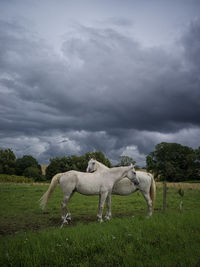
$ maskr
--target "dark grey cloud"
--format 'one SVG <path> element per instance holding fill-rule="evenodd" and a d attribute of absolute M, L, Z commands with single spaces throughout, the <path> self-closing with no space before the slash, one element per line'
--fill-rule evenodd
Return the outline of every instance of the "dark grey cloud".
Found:
<path fill-rule="evenodd" d="M 200 63 L 199 52 L 200 54 L 200 18 L 196 18 L 190 22 L 189 27 L 185 30 L 185 34 L 183 35 L 181 39 L 184 50 L 186 62 L 187 63 L 192 65 L 187 66 L 191 68 L 193 67 L 197 67 L 195 68 L 199 69 Z M 195 73 L 194 73 L 195 75 L 197 74 Z"/>
<path fill-rule="evenodd" d="M 79 154 L 99 149 L 105 152 L 111 159 L 116 160 L 122 154 L 127 154 L 136 158 L 140 164 L 144 166 L 144 156 L 154 149 L 155 144 L 163 141 L 180 142 L 195 147 L 199 146 L 200 118 L 200 106 L 199 102 L 200 92 L 199 61 L 200 23 L 197 19 L 190 23 L 177 45 L 176 49 L 182 51 L 176 57 L 174 51 L 170 52 L 160 47 L 144 47 L 137 40 L 111 25 L 115 24 L 130 27 L 130 21 L 116 18 L 107 26 L 95 27 L 76 24 L 66 31 L 59 54 L 38 35 L 15 21 L 0 21 L 0 114 L 0 148 L 12 147 L 19 157 L 25 154 L 31 154 L 42 162 L 46 162 L 50 157 L 61 156 L 68 154 Z"/>
<path fill-rule="evenodd" d="M 133 128 L 145 130 L 171 131 L 181 129 L 185 123 L 185 127 L 191 124 L 199 125 L 199 103 L 198 99 L 199 93 L 199 87 L 198 78 L 194 77 L 190 70 L 186 71 L 180 59 L 176 59 L 165 51 L 158 48 L 145 49 L 133 40 L 111 29 L 94 29 L 83 27 L 79 30 L 83 35 L 75 39 L 71 38 L 63 44 L 63 50 L 66 57 L 70 54 L 72 60 L 80 61 L 80 66 L 78 72 L 80 79 L 76 85 L 77 90 L 86 93 L 86 95 L 79 94 L 83 101 L 90 101 L 90 107 L 98 114 L 106 115 L 102 122 L 101 116 L 95 116 L 99 128 L 103 122 L 108 132 L 110 127 L 118 128 L 119 124 L 122 128 Z M 86 96 L 88 100 L 84 100 Z"/>

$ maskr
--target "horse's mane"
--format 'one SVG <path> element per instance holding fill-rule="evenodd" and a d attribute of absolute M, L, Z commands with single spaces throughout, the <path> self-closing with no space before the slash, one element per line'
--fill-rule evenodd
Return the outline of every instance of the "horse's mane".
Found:
<path fill-rule="evenodd" d="M 105 168 L 103 169 L 109 168 L 107 166 L 100 162 L 96 160 L 95 161 L 98 167 Z"/>

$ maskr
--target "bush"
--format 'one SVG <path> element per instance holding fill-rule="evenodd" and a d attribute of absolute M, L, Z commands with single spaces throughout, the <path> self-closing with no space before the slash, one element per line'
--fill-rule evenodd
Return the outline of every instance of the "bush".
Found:
<path fill-rule="evenodd" d="M 36 182 L 37 181 L 41 180 L 41 175 L 42 177 L 41 170 L 36 167 L 28 167 L 24 170 L 23 175 L 24 176 L 29 178 L 33 178 Z"/>
<path fill-rule="evenodd" d="M 28 178 L 23 176 L 11 175 L 4 174 L 0 174 L 0 183 L 10 182 L 17 183 L 29 183 L 34 182 L 34 179 L 32 178 Z"/>
<path fill-rule="evenodd" d="M 30 167 L 39 168 L 37 169 L 41 170 L 41 166 L 38 163 L 36 159 L 29 155 L 24 155 L 23 157 L 16 160 L 16 171 L 17 175 L 24 175 L 24 171 L 28 168 Z"/>

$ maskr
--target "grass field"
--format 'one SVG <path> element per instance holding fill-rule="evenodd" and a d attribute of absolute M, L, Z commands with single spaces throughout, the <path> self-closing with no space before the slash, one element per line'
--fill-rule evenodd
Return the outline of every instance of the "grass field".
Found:
<path fill-rule="evenodd" d="M 72 214 L 72 223 L 60 229 L 61 222 L 60 215 L 60 205 L 62 194 L 58 185 L 48 204 L 45 212 L 40 211 L 38 200 L 47 189 L 49 185 L 33 184 L 2 184 L 0 186 L 0 225 L 1 243 L 0 266 L 200 266 L 200 184 L 181 184 L 184 192 L 182 213 L 178 210 L 181 198 L 177 192 L 180 187 L 180 184 L 168 184 L 167 197 L 167 213 L 162 213 L 162 184 L 157 184 L 157 196 L 154 215 L 151 219 L 146 219 L 147 209 L 146 204 L 140 192 L 124 197 L 112 196 L 112 205 L 113 217 L 111 221 L 100 224 L 96 222 L 98 197 L 94 196 L 90 197 L 75 194 L 69 203 L 69 207 Z"/>

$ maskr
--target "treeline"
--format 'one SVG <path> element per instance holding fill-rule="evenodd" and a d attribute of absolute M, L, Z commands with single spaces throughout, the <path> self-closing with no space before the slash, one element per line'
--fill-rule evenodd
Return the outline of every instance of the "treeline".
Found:
<path fill-rule="evenodd" d="M 5 150 L 0 150 L 0 174 L 4 174 L 22 176 L 30 178 L 34 178 L 35 181 L 38 181 L 44 179 L 44 177 L 42 177 L 42 174 L 41 167 L 35 158 L 29 155 L 26 155 L 21 158 L 17 159 L 14 153 L 11 149 L 7 149 Z"/>
<path fill-rule="evenodd" d="M 104 152 L 98 151 L 91 153 L 88 152 L 81 156 L 71 155 L 73 156 L 66 156 L 59 158 L 58 157 L 50 159 L 50 163 L 46 169 L 46 176 L 42 175 L 41 165 L 37 161 L 35 158 L 30 155 L 25 155 L 21 158 L 16 158 L 14 153 L 11 149 L 0 150 L 0 174 L 14 175 L 27 177 L 32 178 L 36 181 L 40 181 L 49 180 L 56 174 L 61 172 L 65 172 L 70 170 L 74 170 L 81 171 L 85 172 L 90 158 L 94 157 L 108 167 L 113 167 L 109 159 L 105 157 Z M 4 178 L 5 180 L 5 175 Z"/>
<path fill-rule="evenodd" d="M 200 180 L 200 147 L 195 149 L 175 143 L 164 143 L 157 144 L 154 151 L 149 153 L 149 154 L 146 158 L 146 169 L 154 174 L 155 179 L 160 180 L 174 181 L 177 182 L 189 180 Z M 65 172 L 70 170 L 85 171 L 87 167 L 88 161 L 91 157 L 94 157 L 108 167 L 112 167 L 110 160 L 106 157 L 102 151 L 97 151 L 92 153 L 88 152 L 81 156 L 74 155 L 70 156 L 58 157 L 50 159 L 50 163 L 46 169 L 46 176 L 42 175 L 41 167 L 35 158 L 30 155 L 26 155 L 21 158 L 17 158 L 11 149 L 7 149 L 5 150 L 0 150 L 0 174 L 23 176 L 34 179 L 36 181 L 50 180 L 56 173 Z M 120 156 L 118 166 L 125 166 L 131 163 L 135 164 L 136 163 L 131 157 L 125 156 Z"/>

